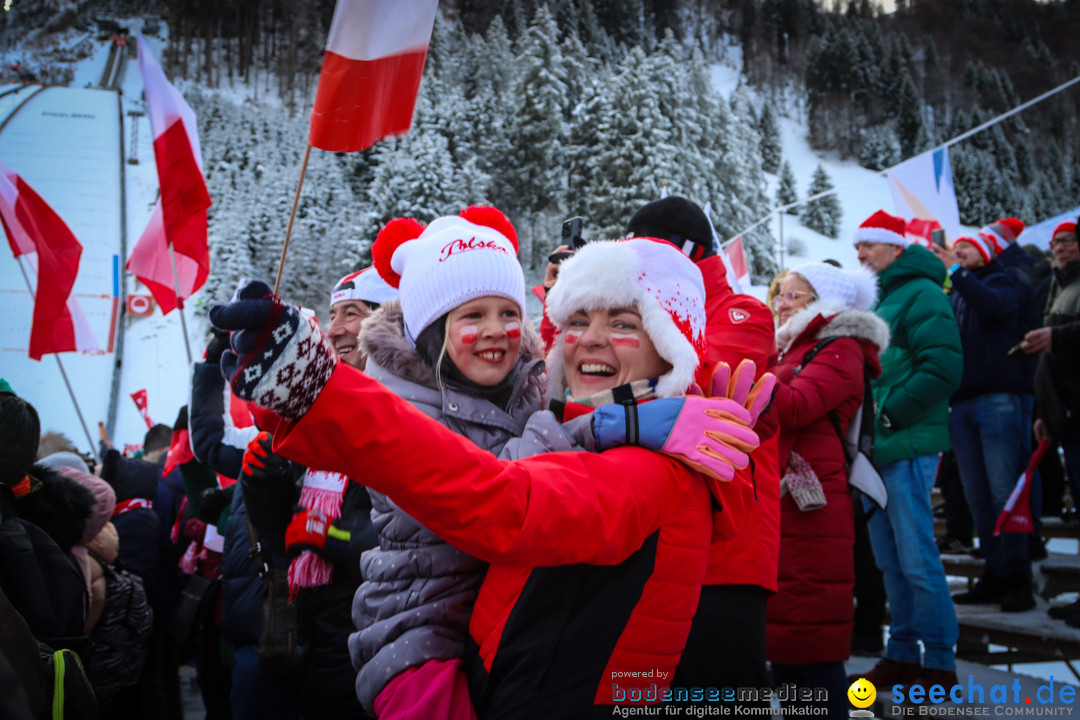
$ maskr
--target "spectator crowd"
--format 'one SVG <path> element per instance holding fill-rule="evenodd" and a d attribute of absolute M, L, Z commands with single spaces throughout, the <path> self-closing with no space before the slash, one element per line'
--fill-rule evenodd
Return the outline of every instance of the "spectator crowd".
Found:
<path fill-rule="evenodd" d="M 1043 517 L 1077 521 L 1071 503 L 1080 500 L 1080 316 L 1080 253 L 1074 221 L 1055 228 L 1049 254 L 1017 242 L 1025 226 L 1016 218 L 994 219 L 973 236 L 913 241 L 903 219 L 878 210 L 854 232 L 858 267 L 829 261 L 798 264 L 776 275 L 765 302 L 733 291 L 705 212 L 681 197 L 646 204 L 628 220 L 625 238 L 557 247 L 537 294 L 545 305 L 539 328 L 528 320 L 515 228 L 495 207 L 471 207 L 424 225 L 405 217 L 388 222 L 373 243 L 374 264 L 329 285 L 329 327 L 254 281 L 209 313 L 213 328 L 173 426 L 152 426 L 137 453 L 123 454 L 105 440 L 93 456 L 49 428 L 49 408 L 34 407 L 4 382 L 0 394 L 0 718 L 182 718 L 179 667 L 194 665 L 207 719 L 609 717 L 614 705 L 719 703 L 732 688 L 742 704 L 847 717 L 851 653 L 881 656 L 865 677 L 877 687 L 956 685 L 957 605 L 991 605 L 1011 614 L 1035 609 L 1032 563 L 1046 557 Z M 966 553 L 982 557 L 984 573 L 969 589 L 952 594 L 940 556 Z M 1080 628 L 1079 601 L 1049 608 L 1050 616 Z M 1000 531 L 1003 513 L 1016 516 L 1023 531 Z M 1026 502 L 1009 503 L 1022 475 Z"/>

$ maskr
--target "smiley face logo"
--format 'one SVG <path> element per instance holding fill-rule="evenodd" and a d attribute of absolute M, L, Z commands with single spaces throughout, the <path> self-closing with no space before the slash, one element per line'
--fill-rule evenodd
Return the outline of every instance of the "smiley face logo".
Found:
<path fill-rule="evenodd" d="M 857 708 L 866 708 L 873 704 L 876 698 L 876 690 L 875 686 L 864 678 L 860 678 L 850 685 L 847 695 L 851 705 Z"/>

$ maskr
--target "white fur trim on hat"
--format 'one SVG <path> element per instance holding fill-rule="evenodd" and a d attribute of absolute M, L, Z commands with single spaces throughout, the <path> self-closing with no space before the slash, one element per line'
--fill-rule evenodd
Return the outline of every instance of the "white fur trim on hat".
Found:
<path fill-rule="evenodd" d="M 417 238 L 404 242 L 394 250 L 391 261 L 392 270 L 401 276 L 399 290 L 407 337 L 411 344 L 427 326 L 451 310 L 469 301 L 486 296 L 502 297 L 514 301 L 523 312 L 525 307 L 525 286 L 523 273 L 512 241 L 494 228 L 473 223 L 459 216 L 444 216 L 430 223 Z"/>
<path fill-rule="evenodd" d="M 345 300 L 360 300 L 370 303 L 381 304 L 399 298 L 398 291 L 381 278 L 374 267 L 369 267 L 345 276 L 336 284 L 331 294 L 330 307 Z"/>
<path fill-rule="evenodd" d="M 854 243 L 865 242 L 870 242 L 896 245 L 902 247 L 906 247 L 910 244 L 910 240 L 906 236 L 898 234 L 884 228 L 869 228 L 861 227 L 856 230 L 854 238 Z"/>
<path fill-rule="evenodd" d="M 562 357 L 563 333 L 572 315 L 578 311 L 633 307 L 641 314 L 643 327 L 661 357 L 672 365 L 672 370 L 660 377 L 656 389 L 658 397 L 670 397 L 683 394 L 693 383 L 696 371 L 705 354 L 705 290 L 701 274 L 695 263 L 669 243 L 652 239 L 637 239 L 589 243 L 561 265 L 558 280 L 547 296 L 547 315 L 560 331 L 555 344 L 548 356 L 548 398 L 561 399 L 566 389 Z"/>
<path fill-rule="evenodd" d="M 805 278 L 810 284 L 823 306 L 831 310 L 868 310 L 876 301 L 878 293 L 877 276 L 862 266 L 849 270 L 839 268 L 827 263 L 805 263 L 791 269 L 790 273 L 795 273 Z"/>
<path fill-rule="evenodd" d="M 907 248 L 911 242 L 906 236 L 906 223 L 902 218 L 890 214 L 882 210 L 878 210 L 861 224 L 854 233 L 853 242 L 856 245 L 861 242 L 881 243 L 895 245 Z"/>

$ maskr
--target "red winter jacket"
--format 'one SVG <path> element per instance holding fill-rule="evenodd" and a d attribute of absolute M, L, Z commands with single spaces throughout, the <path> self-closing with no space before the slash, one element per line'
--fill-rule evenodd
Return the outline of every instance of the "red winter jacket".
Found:
<path fill-rule="evenodd" d="M 478 597 L 471 632 L 486 666 L 490 715 L 570 717 L 592 710 L 592 703 L 611 703 L 622 691 L 633 701 L 630 688 L 659 689 L 667 688 L 688 634 L 704 576 L 713 524 L 709 489 L 699 474 L 662 455 L 633 446 L 602 453 L 553 453 L 511 462 L 499 460 L 426 416 L 361 373 L 340 363 L 309 412 L 296 425 L 282 425 L 275 434 L 275 449 L 294 461 L 364 478 L 367 486 L 388 496 L 415 519 L 463 551 L 492 564 Z M 720 501 L 734 513 L 749 492 L 734 481 L 711 485 L 726 495 Z"/>
<path fill-rule="evenodd" d="M 779 477 L 777 451 L 777 436 L 766 438 L 750 455 L 751 465 L 736 474 L 737 479 L 752 482 L 756 490 L 757 504 L 748 511 L 742 531 L 733 539 L 718 539 L 713 543 L 705 585 L 749 584 L 775 591 L 779 545 Z M 712 255 L 696 264 L 704 278 L 706 295 L 708 359 L 698 372 L 698 384 L 708 391 L 714 366 L 723 360 L 734 370 L 743 359 L 747 358 L 755 362 L 759 376 L 776 367 L 777 358 L 772 314 L 763 303 L 750 295 L 736 294 L 730 288 L 722 258 Z M 770 409 L 759 421 L 757 429 L 764 436 L 763 429 L 777 424 Z"/>
<path fill-rule="evenodd" d="M 781 426 L 780 449 L 781 466 L 786 468 L 793 450 L 808 461 L 821 483 L 827 502 L 820 510 L 800 511 L 788 493 L 781 500 L 781 527 L 778 594 L 770 598 L 767 608 L 767 657 L 772 663 L 799 664 L 845 661 L 849 656 L 853 616 L 853 581 L 854 513 L 842 443 L 827 413 L 834 410 L 844 433 L 862 400 L 865 367 L 875 379 L 880 373 L 879 350 L 888 345 L 888 326 L 871 312 L 850 311 L 821 315 L 813 306 L 793 316 L 777 333 L 778 344 L 787 348 L 777 368 L 778 384 L 773 403 Z M 821 339 L 837 337 L 795 375 L 805 356 Z"/>

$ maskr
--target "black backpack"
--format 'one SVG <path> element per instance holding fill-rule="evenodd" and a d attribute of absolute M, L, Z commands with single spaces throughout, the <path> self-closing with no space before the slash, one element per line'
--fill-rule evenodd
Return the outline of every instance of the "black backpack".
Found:
<path fill-rule="evenodd" d="M 110 697 L 120 690 L 133 685 L 138 681 L 149 649 L 149 638 L 153 623 L 153 612 L 149 604 L 143 581 L 138 575 L 105 562 L 101 557 L 90 551 L 90 555 L 102 565 L 106 580 L 106 593 L 103 611 L 91 634 L 92 648 L 87 663 L 89 676 L 97 693 L 105 697 Z"/>

